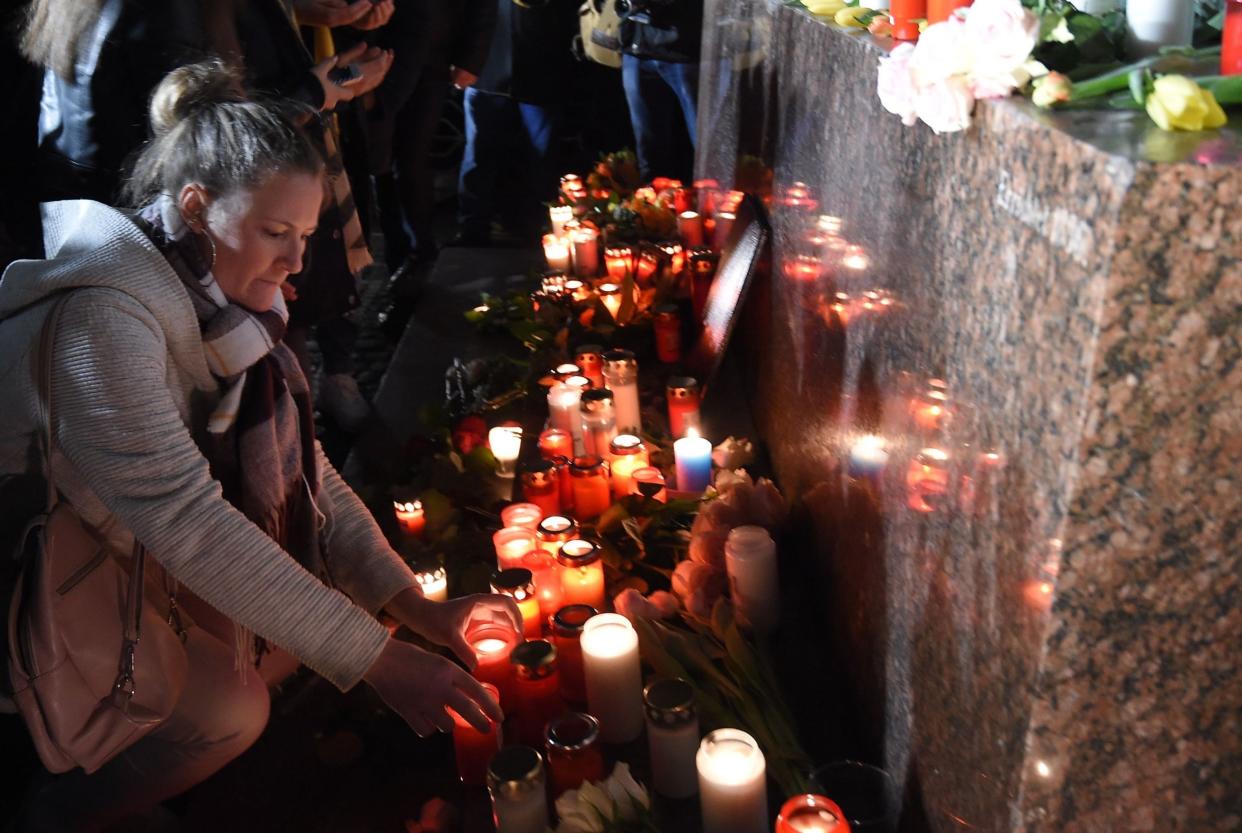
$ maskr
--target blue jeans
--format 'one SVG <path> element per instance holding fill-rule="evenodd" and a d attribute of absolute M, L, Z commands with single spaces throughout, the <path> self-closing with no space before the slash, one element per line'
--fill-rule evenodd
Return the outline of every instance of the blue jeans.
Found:
<path fill-rule="evenodd" d="M 458 213 L 460 231 L 463 236 L 484 240 L 488 235 L 491 221 L 502 208 L 517 232 L 536 231 L 542 226 L 541 203 L 551 201 L 555 195 L 558 180 L 552 164 L 558 113 L 551 107 L 520 102 L 508 96 L 467 88 L 464 98 L 466 144 L 459 174 Z M 515 179 L 513 193 L 502 197 L 498 192 L 506 176 Z"/>
<path fill-rule="evenodd" d="M 636 141 L 640 170 L 645 181 L 659 175 L 689 179 L 691 171 L 685 161 L 678 158 L 678 122 L 684 123 L 691 148 L 697 145 L 696 124 L 699 63 L 676 63 L 623 55 L 622 78 Z"/>

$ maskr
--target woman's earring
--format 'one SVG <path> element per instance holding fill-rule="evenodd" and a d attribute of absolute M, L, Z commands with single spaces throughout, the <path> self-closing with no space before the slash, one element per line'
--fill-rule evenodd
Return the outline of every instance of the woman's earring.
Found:
<path fill-rule="evenodd" d="M 213 269 L 216 258 L 216 247 L 214 241 L 207 232 L 204 223 L 199 222 L 189 226 L 190 230 L 197 237 L 207 241 L 210 252 L 210 259 L 208 263 L 206 271 L 209 272 Z"/>

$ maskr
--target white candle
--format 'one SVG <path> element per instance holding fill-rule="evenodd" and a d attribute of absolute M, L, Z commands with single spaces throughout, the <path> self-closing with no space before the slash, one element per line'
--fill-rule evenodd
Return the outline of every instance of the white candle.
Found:
<path fill-rule="evenodd" d="M 489 430 L 489 446 L 499 465 L 497 472 L 498 476 L 509 478 L 514 477 L 514 465 L 520 453 L 522 434 L 522 429 L 517 426 L 497 426 Z"/>
<path fill-rule="evenodd" d="M 599 271 L 598 233 L 592 228 L 584 227 L 574 231 L 571 235 L 574 255 L 574 273 L 581 278 L 588 278 L 595 277 Z"/>
<path fill-rule="evenodd" d="M 574 441 L 575 449 L 581 448 L 583 440 L 583 426 L 580 409 L 581 387 L 565 382 L 552 385 L 547 396 L 551 427 L 557 428 L 570 434 Z"/>
<path fill-rule="evenodd" d="M 570 251 L 568 241 L 563 237 L 553 234 L 546 234 L 543 238 L 543 246 L 547 263 L 550 270 L 564 273 L 570 270 Z"/>
<path fill-rule="evenodd" d="M 703 228 L 702 219 L 698 212 L 692 211 L 684 211 L 678 215 L 678 229 L 684 248 L 695 248 L 703 245 Z"/>
<path fill-rule="evenodd" d="M 758 634 L 767 634 L 774 630 L 779 620 L 779 586 L 775 543 L 766 529 L 758 526 L 740 526 L 730 531 L 725 545 L 726 567 L 735 608 Z"/>
<path fill-rule="evenodd" d="M 634 740 L 641 734 L 644 721 L 641 668 L 637 635 L 631 623 L 622 615 L 606 613 L 591 617 L 584 626 L 581 641 L 589 711 L 601 722 L 601 737 L 607 743 L 624 743 Z"/>
<path fill-rule="evenodd" d="M 417 572 L 416 577 L 423 595 L 426 599 L 439 602 L 447 601 L 447 576 L 444 566 L 435 566 Z"/>
<path fill-rule="evenodd" d="M 502 509 L 500 513 L 503 527 L 523 527 L 534 531 L 543 517 L 540 507 L 532 503 L 515 503 Z"/>
<path fill-rule="evenodd" d="M 1194 27 L 1194 0 L 1126 0 L 1126 39 L 1127 51 L 1134 57 L 1143 57 L 1154 54 L 1164 46 L 1190 46 Z"/>
<path fill-rule="evenodd" d="M 559 236 L 565 235 L 565 223 L 572 219 L 574 211 L 572 206 L 557 206 L 549 206 L 549 215 L 553 234 Z"/>
<path fill-rule="evenodd" d="M 637 380 L 638 376 L 637 362 L 633 353 L 627 350 L 610 350 L 603 354 L 603 373 L 606 387 L 612 391 L 616 426 L 619 432 L 641 435 L 641 418 Z"/>
<path fill-rule="evenodd" d="M 710 483 L 711 475 L 711 459 L 712 445 L 707 439 L 700 437 L 694 429 L 689 429 L 688 435 L 679 439 L 674 442 L 675 464 L 678 490 L 698 493 L 704 491 Z"/>
<path fill-rule="evenodd" d="M 887 444 L 884 438 L 872 434 L 868 434 L 860 437 L 852 444 L 849 457 L 849 471 L 851 475 L 860 476 L 877 474 L 882 471 L 888 460 Z"/>
<path fill-rule="evenodd" d="M 704 833 L 766 833 L 770 826 L 766 797 L 765 758 L 755 741 L 748 733 L 735 729 L 719 729 L 706 736 L 699 747 L 696 759 Z"/>
<path fill-rule="evenodd" d="M 714 245 L 715 249 L 723 249 L 736 218 L 734 213 L 726 211 L 720 211 L 715 214 Z"/>
<path fill-rule="evenodd" d="M 610 315 L 615 321 L 618 315 L 622 302 L 621 287 L 614 283 L 605 283 L 598 286 L 597 292 L 601 301 L 608 311 Z"/>
<path fill-rule="evenodd" d="M 699 791 L 695 763 L 700 741 L 699 725 L 694 706 L 693 689 L 682 679 L 662 679 L 651 684 L 643 691 L 646 709 L 648 746 L 652 772 L 652 785 L 659 794 L 675 799 L 686 798 Z"/>
<path fill-rule="evenodd" d="M 541 756 L 536 750 L 525 746 L 512 746 L 497 752 L 488 768 L 487 782 L 492 804 L 496 833 L 545 833 L 548 828 L 546 778 Z"/>

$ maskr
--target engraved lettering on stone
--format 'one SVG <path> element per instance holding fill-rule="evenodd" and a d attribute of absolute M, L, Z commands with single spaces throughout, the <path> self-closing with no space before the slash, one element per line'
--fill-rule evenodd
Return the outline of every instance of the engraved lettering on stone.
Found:
<path fill-rule="evenodd" d="M 1051 208 L 1037 197 L 1024 190 L 1018 190 L 1012 184 L 1010 174 L 1001 170 L 998 180 L 995 202 L 1003 211 L 1035 231 L 1055 247 L 1068 254 L 1078 265 L 1087 266 L 1094 246 L 1094 236 L 1090 225 L 1082 218 L 1063 208 Z"/>

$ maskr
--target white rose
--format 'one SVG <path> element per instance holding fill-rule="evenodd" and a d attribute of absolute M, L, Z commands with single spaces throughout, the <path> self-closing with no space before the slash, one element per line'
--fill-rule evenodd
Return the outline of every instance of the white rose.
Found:
<path fill-rule="evenodd" d="M 1035 14 L 1022 6 L 1019 0 L 978 0 L 969 8 L 963 28 L 973 56 L 971 73 L 974 96 L 983 98 L 1004 97 L 1029 80 L 1030 74 L 1024 67 L 1036 45 L 1039 31 L 1039 19 Z"/>
<path fill-rule="evenodd" d="M 907 126 L 913 125 L 917 120 L 914 103 L 917 91 L 909 67 L 909 59 L 915 48 L 912 43 L 901 43 L 889 55 L 881 58 L 877 80 L 877 93 L 883 107 L 889 112 L 899 116 Z"/>
<path fill-rule="evenodd" d="M 919 118 L 937 133 L 943 133 L 960 131 L 969 126 L 974 100 L 967 82 L 960 78 L 949 78 L 920 89 L 916 102 L 916 111 Z"/>
<path fill-rule="evenodd" d="M 958 16 L 951 16 L 948 20 L 929 26 L 920 36 L 909 59 L 909 68 L 914 85 L 920 92 L 926 87 L 949 78 L 970 74 L 973 65 L 972 52 L 963 21 Z"/>

